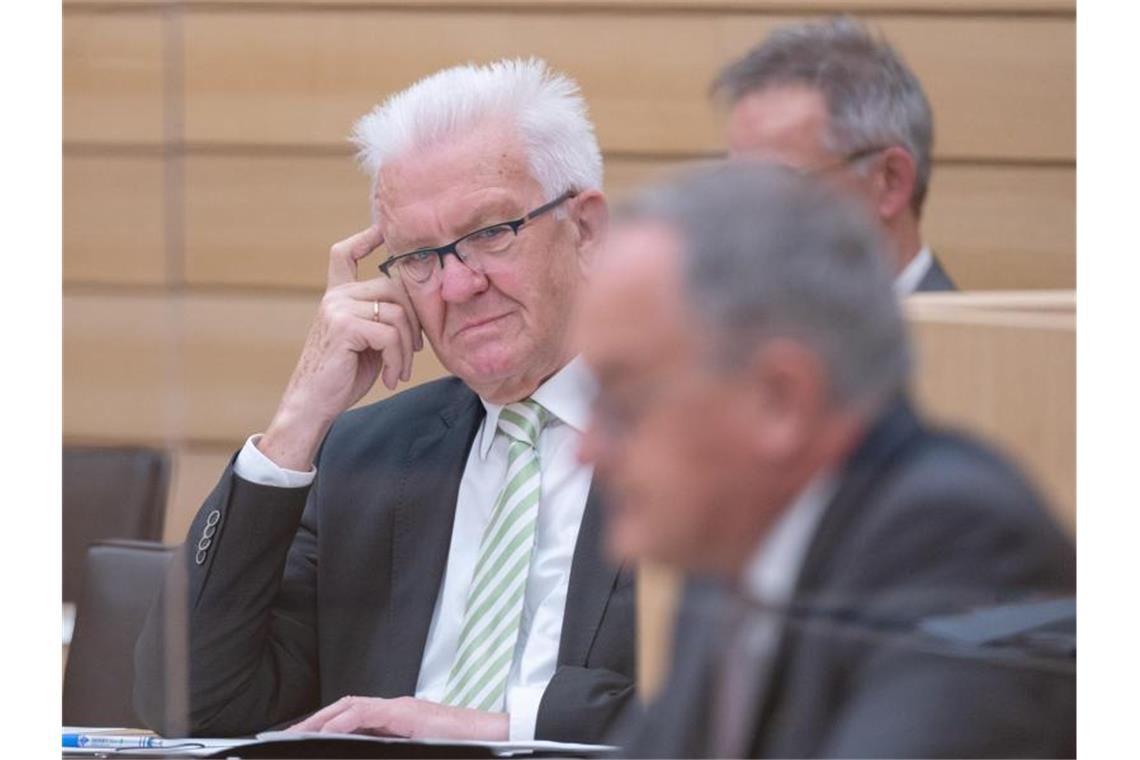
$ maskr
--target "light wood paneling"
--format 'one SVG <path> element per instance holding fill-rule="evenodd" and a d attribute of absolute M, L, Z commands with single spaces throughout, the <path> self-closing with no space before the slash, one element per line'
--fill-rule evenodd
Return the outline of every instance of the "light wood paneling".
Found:
<path fill-rule="evenodd" d="M 165 254 L 164 163 L 160 156 L 93 156 L 64 154 L 63 166 L 63 271 L 65 282 L 145 284 L 163 284 L 166 280 Z"/>
<path fill-rule="evenodd" d="M 999 167 L 937 166 L 934 173 L 923 224 L 924 237 L 935 250 L 961 289 L 987 289 L 1072 288 L 1076 287 L 1075 169 L 1046 167 Z"/>
<path fill-rule="evenodd" d="M 63 133 L 65 141 L 77 142 L 132 143 L 160 143 L 163 139 L 164 119 L 163 102 L 164 72 L 163 68 L 164 20 L 156 13 L 71 14 L 63 15 Z"/>
<path fill-rule="evenodd" d="M 327 157 L 273 156 L 191 156 L 186 162 L 186 274 L 188 282 L 323 288 L 330 246 L 369 225 L 368 194 L 369 182 L 347 155 Z M 361 273 L 376 274 L 370 258 L 361 264 Z"/>
<path fill-rule="evenodd" d="M 104 440 L 161 440 L 175 438 L 182 426 L 178 395 L 178 349 L 173 339 L 179 319 L 179 303 L 161 293 L 125 296 L 114 294 L 64 294 L 63 313 L 63 431 L 65 436 Z"/>
<path fill-rule="evenodd" d="M 323 287 L 329 245 L 368 225 L 367 179 L 355 169 L 349 156 L 191 156 L 186 162 L 186 234 L 187 280 L 194 284 L 302 287 L 316 290 Z M 1074 171 L 1066 168 L 961 166 L 937 166 L 927 211 L 926 236 L 962 288 L 1072 288 L 1075 284 L 1075 224 Z M 607 161 L 606 186 L 612 200 L 620 200 L 643 183 L 668 175 L 685 164 L 678 162 L 619 159 Z M 362 271 L 373 274 L 371 262 Z"/>
<path fill-rule="evenodd" d="M 319 299 L 315 295 L 193 294 L 166 297 L 160 294 L 116 294 L 72 292 L 64 297 L 64 434 L 69 437 L 115 441 L 197 441 L 234 445 L 267 425 L 294 366 Z M 416 357 L 411 384 L 441 376 L 445 372 L 428 347 Z M 369 403 L 390 394 L 380 383 L 360 403 Z"/>
<path fill-rule="evenodd" d="M 761 39 L 779 17 L 730 14 L 521 14 L 454 11 L 442 14 L 382 10 L 305 13 L 269 11 L 193 12 L 186 15 L 186 137 L 192 141 L 271 145 L 298 144 L 343 145 L 352 121 L 387 94 L 442 67 L 469 60 L 485 61 L 511 55 L 538 55 L 580 80 L 605 150 L 637 153 L 714 152 L 722 148 L 718 122 L 704 95 L 709 79 L 724 62 Z M 1072 160 L 1074 153 L 1075 52 L 1073 21 L 1049 18 L 886 17 L 880 26 L 909 59 L 931 94 L 938 125 L 938 152 L 941 156 Z"/>
<path fill-rule="evenodd" d="M 1071 532 L 1075 532 L 1076 406 L 1075 372 L 1076 358 L 1075 301 L 1067 310 L 1054 304 L 1039 310 L 1017 303 L 1008 308 L 968 301 L 954 302 L 954 296 L 918 295 L 908 299 L 907 310 L 916 348 L 915 395 L 932 418 L 977 433 L 1001 446 L 1020 463 L 1045 494 L 1058 519 Z"/>
<path fill-rule="evenodd" d="M 664 8 L 672 10 L 701 10 L 724 9 L 850 12 L 873 10 L 944 12 L 1001 12 L 1040 13 L 1075 12 L 1074 0 L 492 0 L 447 0 L 445 5 L 459 7 L 486 7 L 490 5 L 506 8 L 558 11 L 573 8 L 587 8 L 595 10 L 619 9 L 640 11 Z M 293 4 L 316 8 L 354 6 L 420 7 L 434 9 L 442 5 L 439 0 L 318 0 L 302 0 Z M 185 0 L 188 6 L 202 5 L 267 6 L 279 4 L 281 0 Z M 66 0 L 65 5 L 100 2 L 102 0 Z"/>
<path fill-rule="evenodd" d="M 671 658 L 676 610 L 682 586 L 682 575 L 674 569 L 649 563 L 641 563 L 638 567 L 637 606 L 637 661 L 638 665 L 637 682 L 639 697 L 647 702 L 653 699 L 664 685 L 668 676 Z"/>

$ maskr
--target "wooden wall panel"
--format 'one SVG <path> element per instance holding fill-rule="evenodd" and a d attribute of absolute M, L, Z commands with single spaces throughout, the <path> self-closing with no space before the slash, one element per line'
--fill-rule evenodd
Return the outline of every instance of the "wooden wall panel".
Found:
<path fill-rule="evenodd" d="M 235 156 L 190 156 L 186 163 L 186 276 L 189 283 L 324 288 L 330 245 L 370 225 L 368 202 L 369 180 L 354 167 L 350 156 L 239 155 Z M 362 273 L 376 274 L 371 258 L 362 263 Z"/>
<path fill-rule="evenodd" d="M 63 136 L 69 142 L 140 143 L 160 143 L 164 134 L 164 22 L 161 15 L 154 13 L 122 13 L 102 14 L 68 13 L 63 15 Z"/>
<path fill-rule="evenodd" d="M 953 305 L 954 296 L 920 295 L 908 299 L 907 309 L 916 348 L 915 396 L 933 419 L 972 431 L 997 444 L 1018 461 L 1045 494 L 1058 520 L 1071 532 L 1075 532 L 1076 488 L 1076 350 L 1075 305 L 1071 298 L 1068 309 L 1001 308 L 965 301 Z"/>
<path fill-rule="evenodd" d="M 1071 289 L 1076 287 L 1076 226 L 1075 169 L 1066 167 L 984 167 L 945 165 L 935 167 L 923 225 L 924 235 L 962 289 L 1014 289 L 1047 288 Z"/>
<path fill-rule="evenodd" d="M 710 10 L 731 9 L 773 11 L 855 12 L 873 10 L 941 12 L 962 12 L 1075 13 L 1075 0 L 492 0 L 447 0 L 445 5 L 459 7 L 482 7 L 493 6 L 522 10 L 559 11 L 574 8 L 588 8 L 594 10 L 631 10 L 640 11 L 661 9 L 680 10 Z M 430 9 L 438 8 L 441 0 L 295 0 L 292 4 L 315 8 L 354 6 L 419 7 Z M 279 4 L 281 0 L 184 0 L 188 6 L 269 6 Z M 104 0 L 65 0 L 65 5 L 102 2 Z M 138 3 L 156 0 L 129 0 Z"/>
<path fill-rule="evenodd" d="M 165 254 L 164 161 L 159 156 L 105 156 L 64 154 L 63 165 L 63 272 L 65 283 L 111 283 L 160 285 L 166 282 Z"/>
<path fill-rule="evenodd" d="M 720 151 L 719 125 L 704 95 L 710 77 L 726 60 L 758 41 L 778 18 L 735 14 L 522 14 L 454 11 L 438 14 L 384 10 L 303 13 L 269 11 L 193 12 L 186 15 L 186 137 L 192 141 L 271 145 L 296 144 L 343 145 L 353 120 L 389 93 L 437 69 L 464 61 L 537 54 L 579 79 L 594 116 L 604 150 L 634 153 L 684 153 Z M 938 155 L 955 157 L 1071 160 L 1074 155 L 1075 51 L 1074 23 L 1069 19 L 1031 18 L 882 18 L 882 28 L 909 58 L 931 94 L 938 120 Z"/>
<path fill-rule="evenodd" d="M 368 182 L 347 156 L 273 156 L 253 155 L 191 156 L 186 163 L 187 279 L 191 284 L 323 288 L 328 246 L 368 224 L 367 200 Z M 942 165 L 936 168 L 927 214 L 925 234 L 962 288 L 1071 288 L 1075 286 L 1075 171 L 1067 168 Z M 643 161 L 620 158 L 607 161 L 606 186 L 612 200 L 619 201 L 645 182 L 665 176 L 686 164 L 673 161 Z M 369 260 L 361 271 L 370 276 L 375 273 Z"/>
<path fill-rule="evenodd" d="M 63 430 L 65 437 L 117 441 L 160 441 L 176 437 L 182 425 L 178 396 L 178 349 L 173 339 L 179 319 L 179 303 L 161 293 L 123 295 L 115 293 L 65 293 L 63 308 Z"/>
<path fill-rule="evenodd" d="M 64 296 L 64 435 L 72 439 L 116 441 L 193 441 L 231 446 L 266 426 L 295 364 L 319 299 L 317 295 L 267 295 L 232 293 L 198 293 L 176 296 L 146 293 L 69 293 Z M 445 372 L 428 347 L 416 356 L 411 384 L 441 376 Z M 370 403 L 390 394 L 380 383 L 360 403 Z"/>

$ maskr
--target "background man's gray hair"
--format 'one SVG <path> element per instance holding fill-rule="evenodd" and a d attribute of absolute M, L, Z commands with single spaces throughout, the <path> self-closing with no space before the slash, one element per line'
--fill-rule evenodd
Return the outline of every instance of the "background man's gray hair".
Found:
<path fill-rule="evenodd" d="M 774 86 L 807 85 L 822 92 L 829 112 L 828 149 L 845 156 L 864 148 L 899 145 L 907 149 L 917 163 L 916 182 L 910 205 L 916 214 L 920 214 L 930 180 L 934 117 L 920 82 L 891 45 L 863 24 L 848 15 L 819 22 L 807 22 L 778 28 L 762 43 L 723 69 L 711 86 L 713 94 L 724 99 L 731 107 L 749 94 Z"/>
<path fill-rule="evenodd" d="M 671 182 L 646 191 L 620 212 L 625 219 L 661 221 L 681 235 L 683 288 L 694 312 L 719 337 L 713 353 L 730 367 L 748 359 L 765 339 L 779 336 L 793 338 L 815 351 L 827 368 L 832 399 L 837 404 L 871 409 L 904 387 L 909 364 L 906 334 L 887 261 L 887 244 L 859 204 L 818 181 L 806 179 L 782 167 L 750 161 L 733 161 L 692 170 Z"/>
<path fill-rule="evenodd" d="M 358 162 L 374 183 L 382 165 L 411 150 L 428 147 L 446 139 L 463 134 L 491 120 L 502 119 L 516 126 L 523 141 L 532 175 L 550 200 L 568 190 L 602 189 L 603 174 L 601 153 L 577 82 L 550 69 L 543 60 L 532 58 L 503 60 L 484 65 L 462 65 L 439 71 L 388 97 L 354 124 L 352 140 L 358 149 Z"/>

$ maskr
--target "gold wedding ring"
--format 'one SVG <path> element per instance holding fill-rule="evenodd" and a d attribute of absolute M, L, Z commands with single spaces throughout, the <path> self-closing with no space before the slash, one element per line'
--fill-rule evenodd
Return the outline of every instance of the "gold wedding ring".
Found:
<path fill-rule="evenodd" d="M 373 305 L 373 321 L 380 322 L 380 306 L 378 300 L 374 300 Z"/>

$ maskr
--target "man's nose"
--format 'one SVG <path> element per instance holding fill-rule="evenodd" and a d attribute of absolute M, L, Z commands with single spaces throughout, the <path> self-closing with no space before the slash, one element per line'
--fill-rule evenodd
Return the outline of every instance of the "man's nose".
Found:
<path fill-rule="evenodd" d="M 456 256 L 446 256 L 440 274 L 441 290 L 441 296 L 445 302 L 463 302 L 486 290 L 489 284 L 486 275 L 472 268 Z"/>

